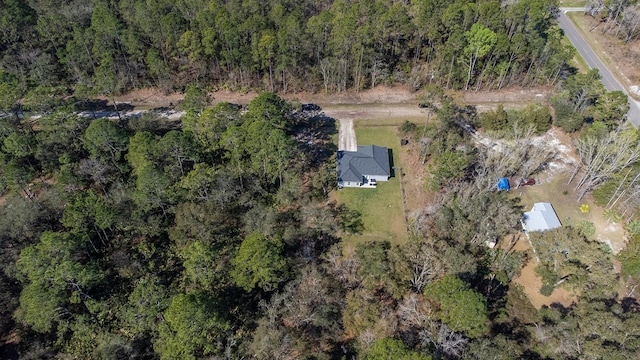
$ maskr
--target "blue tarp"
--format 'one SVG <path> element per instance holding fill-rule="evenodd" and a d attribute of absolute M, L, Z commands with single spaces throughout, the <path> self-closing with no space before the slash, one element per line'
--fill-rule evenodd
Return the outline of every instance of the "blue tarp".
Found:
<path fill-rule="evenodd" d="M 509 180 L 505 177 L 504 177 L 500 179 L 498 183 L 498 189 L 501 190 L 508 190 L 510 189 Z"/>

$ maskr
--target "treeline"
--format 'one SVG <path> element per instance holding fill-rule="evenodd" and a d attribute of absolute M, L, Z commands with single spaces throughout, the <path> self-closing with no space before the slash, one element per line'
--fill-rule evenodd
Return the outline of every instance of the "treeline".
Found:
<path fill-rule="evenodd" d="M 599 26 L 601 27 L 603 33 L 608 32 L 624 40 L 625 43 L 636 40 L 640 37 L 640 6 L 636 0 L 622 0 L 614 1 L 590 0 L 586 2 L 585 13 L 598 20 L 597 24 L 592 30 Z"/>
<path fill-rule="evenodd" d="M 628 98 L 622 91 L 607 91 L 601 81 L 601 77 L 597 69 L 592 69 L 584 73 L 575 73 L 562 78 L 560 82 L 559 91 L 550 98 L 550 104 L 553 109 L 553 118 L 549 106 L 540 104 L 530 105 L 521 110 L 512 110 L 506 111 L 502 105 L 498 105 L 498 109 L 481 113 L 478 118 L 478 123 L 483 129 L 500 136 L 509 136 L 512 132 L 514 127 L 527 128 L 531 125 L 536 134 L 543 134 L 549 129 L 552 123 L 568 133 L 574 133 L 580 131 L 583 136 L 590 135 L 601 137 L 608 135 L 612 131 L 622 129 L 625 125 L 630 104 Z"/>
<path fill-rule="evenodd" d="M 569 48 L 561 44 L 561 32 L 556 25 L 557 0 L 523 0 L 514 2 L 416 0 L 411 2 L 374 0 L 358 1 L 315 1 L 123 0 L 22 1 L 6 0 L 0 3 L 0 50 L 1 88 L 11 96 L 2 96 L 2 109 L 6 110 L 30 90 L 40 87 L 72 86 L 79 97 L 89 93 L 109 96 L 127 89 L 150 86 L 172 91 L 193 83 L 236 89 L 261 88 L 272 91 L 323 90 L 332 92 L 371 87 L 381 83 L 400 82 L 419 88 L 430 81 L 451 88 L 500 88 L 504 86 L 555 82 L 571 54 Z M 7 88 L 17 88 L 15 95 Z"/>

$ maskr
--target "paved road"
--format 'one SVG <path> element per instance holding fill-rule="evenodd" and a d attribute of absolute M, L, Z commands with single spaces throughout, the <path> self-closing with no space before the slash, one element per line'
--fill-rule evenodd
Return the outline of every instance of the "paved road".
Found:
<path fill-rule="evenodd" d="M 584 39 L 574 25 L 566 15 L 566 12 L 584 12 L 584 8 L 560 8 L 559 24 L 562 29 L 568 38 L 586 62 L 592 68 L 597 68 L 602 78 L 602 82 L 608 91 L 614 91 L 618 90 L 623 92 L 628 95 L 628 93 L 625 88 L 615 77 L 612 73 L 602 62 Z M 630 109 L 627 115 L 630 122 L 637 128 L 640 126 L 640 103 L 629 96 Z"/>

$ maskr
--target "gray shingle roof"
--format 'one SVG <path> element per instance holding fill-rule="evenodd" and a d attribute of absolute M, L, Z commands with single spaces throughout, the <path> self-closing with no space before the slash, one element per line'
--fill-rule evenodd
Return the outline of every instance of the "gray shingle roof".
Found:
<path fill-rule="evenodd" d="M 339 151 L 337 159 L 338 165 L 338 181 L 347 181 L 358 182 L 362 181 L 363 176 L 390 176 L 390 165 L 388 152 L 388 148 L 372 145 L 366 146 L 358 146 L 357 152 L 347 151 Z"/>

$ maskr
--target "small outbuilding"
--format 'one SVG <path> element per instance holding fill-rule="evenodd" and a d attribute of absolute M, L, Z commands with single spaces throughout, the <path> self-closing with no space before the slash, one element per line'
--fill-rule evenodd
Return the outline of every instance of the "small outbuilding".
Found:
<path fill-rule="evenodd" d="M 535 203 L 531 211 L 525 212 L 522 220 L 521 221 L 524 232 L 539 231 L 546 231 L 561 227 L 560 221 L 553 207 L 550 203 L 542 203 Z"/>
<path fill-rule="evenodd" d="M 510 188 L 509 180 L 505 177 L 503 177 L 499 180 L 498 185 L 497 184 L 499 190 L 504 190 L 508 191 Z"/>

